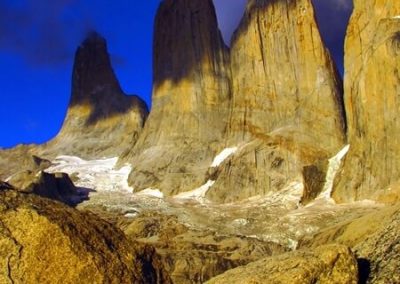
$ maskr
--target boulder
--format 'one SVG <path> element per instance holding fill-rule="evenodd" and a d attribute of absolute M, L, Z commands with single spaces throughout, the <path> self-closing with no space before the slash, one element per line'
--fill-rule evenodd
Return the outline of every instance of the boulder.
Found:
<path fill-rule="evenodd" d="M 340 245 L 328 245 L 305 251 L 297 251 L 288 253 L 281 255 L 263 259 L 228 271 L 212 279 L 205 283 L 219 283 L 241 284 L 250 283 L 254 284 L 261 283 L 291 283 L 296 284 L 311 283 L 332 284 L 330 283 L 350 284 L 354 284 L 358 283 L 358 270 L 356 258 L 348 247 Z"/>
<path fill-rule="evenodd" d="M 31 194 L 25 194 L 12 190 L 0 191 L 0 283 L 170 283 L 161 266 L 159 266 L 153 250 L 134 245 L 128 241 L 120 230 L 91 213 L 78 211 L 60 203 Z"/>
<path fill-rule="evenodd" d="M 31 171 L 23 171 L 12 176 L 9 182 L 11 184 L 20 191 L 26 193 L 32 193 L 37 195 L 55 200 L 57 200 L 69 205 L 75 205 L 85 199 L 86 199 L 90 189 L 80 189 L 75 186 L 68 175 L 64 173 L 56 173 L 52 174 L 44 172 L 40 172 L 36 173 Z"/>

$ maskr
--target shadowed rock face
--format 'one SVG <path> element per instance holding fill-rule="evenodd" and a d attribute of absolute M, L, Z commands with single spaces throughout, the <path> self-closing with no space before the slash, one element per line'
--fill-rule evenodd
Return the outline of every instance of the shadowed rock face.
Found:
<path fill-rule="evenodd" d="M 66 118 L 59 134 L 49 145 L 50 150 L 55 147 L 59 154 L 70 154 L 85 157 L 118 156 L 123 150 L 136 142 L 144 124 L 148 111 L 144 102 L 136 96 L 126 96 L 122 90 L 112 68 L 105 39 L 93 31 L 88 36 L 78 48 L 76 52 L 72 78 L 72 90 L 70 102 Z"/>
<path fill-rule="evenodd" d="M 232 89 L 233 95 L 227 142 L 229 146 L 242 145 L 237 153 L 229 161 L 222 165 L 218 178 L 207 196 L 217 201 L 234 201 L 283 189 L 295 180 L 307 183 L 306 169 L 324 164 L 323 160 L 337 153 L 345 142 L 345 116 L 343 111 L 341 82 L 329 53 L 322 42 L 314 14 L 314 10 L 310 0 L 294 0 L 290 1 L 248 1 L 245 14 L 234 36 L 231 51 Z M 318 195 L 321 185 L 310 180 L 310 186 L 306 185 L 307 190 L 314 196 Z M 322 170 L 319 175 L 324 176 Z"/>
<path fill-rule="evenodd" d="M 130 184 L 137 190 L 152 187 L 160 188 L 166 195 L 199 187 L 204 181 L 206 171 L 224 135 L 228 118 L 229 97 L 230 85 L 229 54 L 218 29 L 216 14 L 211 0 L 167 0 L 160 3 L 155 22 L 154 49 L 154 74 L 153 103 L 152 110 L 143 132 L 137 144 L 130 153 L 126 154 L 125 160 L 134 161 L 136 166 L 130 177 Z"/>
<path fill-rule="evenodd" d="M 85 193 L 83 189 L 78 189 L 67 174 L 63 173 L 50 174 L 44 172 L 22 171 L 12 176 L 8 182 L 20 191 L 26 193 L 32 193 L 44 197 L 62 202 L 69 205 L 73 206 L 87 198 L 88 192 Z"/>
<path fill-rule="evenodd" d="M 400 87 L 400 77 L 399 73 L 400 65 L 400 2 L 391 0 L 367 1 L 358 0 L 354 2 L 355 8 L 347 32 L 345 48 L 345 103 L 348 120 L 348 138 L 351 148 L 335 184 L 334 198 L 341 202 L 364 199 L 376 199 L 376 194 L 383 195 L 390 192 L 389 188 L 400 179 L 400 147 L 398 142 L 400 138 L 400 122 L 398 118 Z"/>
<path fill-rule="evenodd" d="M 105 39 L 93 31 L 88 36 L 77 49 L 73 68 L 71 97 L 66 116 L 62 128 L 56 137 L 47 143 L 40 145 L 20 145 L 14 148 L 0 151 L 0 178 L 5 179 L 16 173 L 28 170 L 33 171 L 46 169 L 50 164 L 36 165 L 35 156 L 42 157 L 51 160 L 60 155 L 74 155 L 86 159 L 120 156 L 124 151 L 136 143 L 148 114 L 147 106 L 141 99 L 135 96 L 126 96 L 122 91 L 112 68 Z"/>

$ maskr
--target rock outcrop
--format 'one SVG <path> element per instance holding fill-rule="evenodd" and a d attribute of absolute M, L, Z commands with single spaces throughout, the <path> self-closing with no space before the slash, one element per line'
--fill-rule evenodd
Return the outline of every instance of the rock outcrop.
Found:
<path fill-rule="evenodd" d="M 400 239 L 399 235 L 400 229 L 400 205 L 384 208 L 378 211 L 353 220 L 347 221 L 321 231 L 312 238 L 302 241 L 302 247 L 317 247 L 323 244 L 338 243 L 349 246 L 354 250 L 358 259 L 360 273 L 360 283 L 400 283 L 400 277 L 398 271 L 400 271 Z"/>
<path fill-rule="evenodd" d="M 44 172 L 34 172 L 27 170 L 28 171 L 23 171 L 16 174 L 11 177 L 8 182 L 20 191 L 26 193 L 32 193 L 44 197 L 59 201 L 69 205 L 73 206 L 88 198 L 89 189 L 82 189 L 75 186 L 68 175 L 64 173 L 58 173 L 52 174 Z"/>
<path fill-rule="evenodd" d="M 33 153 L 38 152 L 38 145 L 19 145 L 13 148 L 4 150 L 0 150 L 0 179 L 5 180 L 16 174 L 27 171 L 32 172 L 37 172 L 45 169 L 52 165 L 50 161 L 37 156 Z"/>
<path fill-rule="evenodd" d="M 212 0 L 165 0 L 160 3 L 155 22 L 153 69 L 154 77 L 152 110 L 137 144 L 130 152 L 126 154 L 125 160 L 134 161 L 135 168 L 130 177 L 130 184 L 137 190 L 148 188 L 157 188 L 167 195 L 189 190 L 200 186 L 204 181 L 206 171 L 224 136 L 229 115 L 230 81 L 229 56 L 227 48 L 224 44 L 219 30 Z"/>
<path fill-rule="evenodd" d="M 359 258 L 362 271 L 361 276 L 368 281 L 366 283 L 400 283 L 400 238 L 399 234 L 400 230 L 400 210 L 398 209 L 388 220 L 384 220 L 389 224 L 372 234 L 364 241 L 355 246 L 354 250 Z"/>
<path fill-rule="evenodd" d="M 293 1 L 248 1 L 246 11 L 239 27 L 234 36 L 231 51 L 232 89 L 233 94 L 227 142 L 228 147 L 239 146 L 240 150 L 221 167 L 220 174 L 208 196 L 217 201 L 234 201 L 283 189 L 292 181 L 308 182 L 307 177 L 309 167 L 318 168 L 319 176 L 323 176 L 323 160 L 337 153 L 345 142 L 345 117 L 343 109 L 341 81 L 329 53 L 322 42 L 315 18 L 313 6 L 310 0 L 295 0 Z M 316 186 L 316 192 L 310 195 L 317 195 L 322 185 L 313 183 L 308 188 Z"/>
<path fill-rule="evenodd" d="M 255 284 L 260 283 L 292 283 L 296 284 L 305 283 L 333 283 L 354 284 L 358 283 L 358 271 L 357 262 L 355 257 L 349 248 L 341 245 L 327 245 L 308 251 L 296 251 L 273 257 L 263 259 L 245 266 L 236 268 L 228 271 L 223 274 L 216 277 L 206 283 L 214 283 L 238 283 L 242 284 L 249 283 Z"/>
<path fill-rule="evenodd" d="M 273 242 L 263 241 L 255 238 L 238 235 L 230 235 L 220 234 L 211 230 L 198 228 L 194 229 L 184 224 L 175 216 L 156 214 L 148 214 L 139 216 L 127 224 L 122 225 L 128 238 L 138 242 L 154 246 L 163 266 L 173 282 L 185 284 L 196 283 L 203 283 L 209 279 L 224 272 L 229 269 L 255 261 L 270 255 L 275 255 L 288 251 L 284 247 Z"/>
<path fill-rule="evenodd" d="M 374 195 L 379 191 L 390 193 L 391 185 L 400 179 L 400 147 L 397 141 L 400 139 L 400 122 L 398 118 L 400 86 L 400 2 L 388 0 L 377 1 L 367 0 L 355 0 L 354 9 L 347 32 L 345 48 L 345 104 L 348 120 L 348 139 L 351 147 L 342 169 L 335 184 L 334 197 L 338 202 L 366 199 L 376 199 Z"/>
<path fill-rule="evenodd" d="M 71 97 L 66 117 L 61 130 L 55 139 L 44 146 L 46 152 L 55 152 L 66 155 L 75 155 L 85 158 L 113 157 L 118 156 L 127 148 L 135 144 L 142 130 L 148 112 L 146 104 L 136 96 L 128 96 L 124 94 L 113 71 L 105 39 L 95 32 L 91 32 L 77 49 L 73 68 Z"/>
<path fill-rule="evenodd" d="M 170 283 L 169 278 L 165 276 L 162 266 L 158 266 L 157 259 L 151 249 L 145 249 L 140 246 L 136 247 L 129 242 L 121 231 L 91 213 L 81 212 L 63 205 L 60 203 L 39 197 L 32 194 L 23 194 L 11 189 L 5 190 L 1 189 L 0 197 L 0 283 Z"/>

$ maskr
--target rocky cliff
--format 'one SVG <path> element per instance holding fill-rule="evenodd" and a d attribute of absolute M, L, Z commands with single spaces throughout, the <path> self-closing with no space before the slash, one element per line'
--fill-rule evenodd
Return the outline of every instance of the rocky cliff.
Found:
<path fill-rule="evenodd" d="M 212 0 L 166 0 L 161 2 L 155 21 L 153 69 L 154 74 L 153 93 L 153 103 L 151 113 L 147 121 L 143 132 L 136 146 L 126 155 L 125 160 L 135 163 L 135 168 L 130 177 L 130 183 L 137 191 L 149 187 L 158 188 L 168 195 L 195 188 L 204 182 L 206 172 L 218 147 L 224 136 L 229 113 L 230 83 L 229 55 L 218 28 L 217 20 Z"/>
<path fill-rule="evenodd" d="M 75 155 L 86 158 L 93 158 L 105 156 L 117 156 L 130 145 L 135 144 L 142 129 L 148 112 L 146 104 L 139 98 L 135 96 L 126 96 L 122 90 L 112 68 L 105 39 L 95 32 L 91 32 L 77 49 L 73 68 L 71 97 L 66 117 L 61 130 L 55 139 L 45 146 L 52 152 L 54 147 L 58 154 Z"/>
<path fill-rule="evenodd" d="M 229 161 L 222 165 L 216 183 L 207 196 L 216 200 L 233 201 L 282 189 L 295 180 L 302 182 L 306 180 L 304 167 L 314 167 L 323 177 L 325 168 L 323 160 L 339 151 L 345 140 L 345 117 L 343 108 L 341 80 L 337 73 L 333 62 L 321 39 L 311 0 L 296 0 L 294 1 L 248 1 L 245 14 L 234 36 L 231 49 L 232 91 L 232 103 L 227 142 L 228 146 L 239 146 L 239 150 Z"/>
<path fill-rule="evenodd" d="M 391 185 L 400 179 L 400 174 L 398 170 L 400 166 L 400 148 L 398 142 L 400 138 L 400 122 L 398 118 L 400 86 L 400 2 L 388 0 L 376 1 L 369 0 L 365 1 L 358 0 L 354 2 L 355 8 L 347 32 L 345 48 L 345 103 L 348 120 L 348 138 L 351 148 L 335 185 L 334 198 L 340 202 L 364 199 L 376 199 L 376 191 L 383 191 L 379 194 L 390 193 Z"/>

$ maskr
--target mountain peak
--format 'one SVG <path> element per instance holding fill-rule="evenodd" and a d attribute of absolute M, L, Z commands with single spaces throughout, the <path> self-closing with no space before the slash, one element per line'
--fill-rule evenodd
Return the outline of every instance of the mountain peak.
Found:
<path fill-rule="evenodd" d="M 112 96 L 119 96 L 122 92 L 121 88 L 113 70 L 109 54 L 107 48 L 107 44 L 105 39 L 100 34 L 95 31 L 90 31 L 86 38 L 78 48 L 76 52 L 72 78 L 72 91 L 71 104 L 82 104 L 86 103 L 93 104 L 98 104 Z"/>
<path fill-rule="evenodd" d="M 83 42 L 82 43 L 83 46 L 90 45 L 94 43 L 97 43 L 106 45 L 106 41 L 104 37 L 99 33 L 95 30 L 89 30 L 91 31 L 87 32 L 86 36 Z"/>

